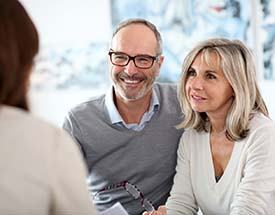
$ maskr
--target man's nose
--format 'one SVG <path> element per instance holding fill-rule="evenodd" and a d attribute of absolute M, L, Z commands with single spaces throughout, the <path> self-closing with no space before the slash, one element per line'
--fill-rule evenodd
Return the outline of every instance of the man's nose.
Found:
<path fill-rule="evenodd" d="M 126 66 L 125 67 L 125 71 L 124 69 L 125 73 L 126 73 L 130 76 L 134 75 L 134 74 L 138 73 L 138 68 L 136 67 L 133 59 L 132 58 Z"/>

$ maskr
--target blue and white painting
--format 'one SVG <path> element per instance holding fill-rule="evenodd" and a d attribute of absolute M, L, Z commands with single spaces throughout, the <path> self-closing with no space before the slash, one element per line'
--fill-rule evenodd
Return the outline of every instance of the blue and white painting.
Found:
<path fill-rule="evenodd" d="M 174 82 L 178 80 L 181 70 L 181 65 L 185 56 L 187 51 L 197 42 L 204 39 L 212 37 L 224 37 L 238 39 L 244 41 L 248 41 L 249 34 L 248 36 L 251 12 L 249 7 L 247 7 L 249 0 L 236 1 L 237 0 L 225 0 L 219 1 L 215 0 L 148 0 L 144 1 L 136 0 L 111 0 L 112 4 L 112 18 L 114 27 L 119 22 L 125 19 L 137 17 L 141 17 L 149 20 L 157 26 L 163 37 L 165 61 L 164 67 L 161 73 L 160 79 L 163 81 L 167 81 Z"/>
<path fill-rule="evenodd" d="M 263 47 L 264 68 L 264 78 L 268 80 L 275 80 L 275 28 L 275 1 L 273 0 L 261 0 L 262 10 L 262 21 L 263 19 L 262 25 L 260 31 L 264 38 Z"/>
<path fill-rule="evenodd" d="M 38 90 L 51 89 L 62 90 L 70 88 L 98 88 L 108 84 L 107 51 L 108 43 L 96 43 L 91 42 L 80 46 L 76 46 L 72 45 L 63 47 L 50 46 L 42 47 L 41 51 L 36 60 L 35 72 L 32 76 L 32 83 L 34 88 Z"/>

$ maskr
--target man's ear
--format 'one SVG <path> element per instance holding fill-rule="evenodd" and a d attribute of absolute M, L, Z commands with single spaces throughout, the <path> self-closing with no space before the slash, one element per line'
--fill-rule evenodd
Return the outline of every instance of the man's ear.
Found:
<path fill-rule="evenodd" d="M 158 76 L 160 72 L 161 67 L 164 60 L 164 56 L 159 56 L 157 62 L 156 62 L 158 69 L 156 72 L 156 76 Z"/>
<path fill-rule="evenodd" d="M 157 62 L 159 66 L 159 70 L 160 69 L 164 60 L 164 56 L 160 55 L 162 56 L 159 56 L 159 58 Z"/>

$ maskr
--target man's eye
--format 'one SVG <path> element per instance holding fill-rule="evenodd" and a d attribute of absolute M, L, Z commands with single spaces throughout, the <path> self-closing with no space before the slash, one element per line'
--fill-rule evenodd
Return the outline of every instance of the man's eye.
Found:
<path fill-rule="evenodd" d="M 146 57 L 138 57 L 137 60 L 138 61 L 142 63 L 146 63 L 151 61 L 151 59 Z"/>
<path fill-rule="evenodd" d="M 115 55 L 114 58 L 116 60 L 121 60 L 119 61 L 126 60 L 127 60 L 127 56 L 123 55 Z"/>

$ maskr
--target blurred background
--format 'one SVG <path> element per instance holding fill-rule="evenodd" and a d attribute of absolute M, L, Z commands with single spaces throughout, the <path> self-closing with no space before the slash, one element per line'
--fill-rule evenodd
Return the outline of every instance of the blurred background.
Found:
<path fill-rule="evenodd" d="M 29 96 L 32 112 L 57 126 L 61 126 L 64 118 L 68 110 L 77 104 L 93 96 L 104 93 L 110 85 L 108 69 L 108 50 L 113 28 L 121 21 L 129 18 L 140 17 L 148 19 L 158 27 L 163 37 L 165 62 L 158 81 L 165 82 L 177 82 L 181 71 L 181 64 L 186 54 L 194 44 L 203 39 L 220 36 L 232 39 L 240 39 L 250 47 L 254 54 L 257 67 L 257 75 L 259 80 L 260 88 L 269 109 L 271 118 L 275 120 L 275 64 L 275 0 L 145 0 L 26 0 L 21 0 L 31 16 L 37 27 L 40 35 L 40 52 L 36 59 L 34 70 L 31 80 L 31 90 Z"/>

